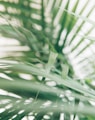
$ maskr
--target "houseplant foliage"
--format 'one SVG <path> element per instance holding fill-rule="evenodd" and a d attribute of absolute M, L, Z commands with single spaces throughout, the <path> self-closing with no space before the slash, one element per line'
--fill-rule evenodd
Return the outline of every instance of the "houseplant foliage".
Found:
<path fill-rule="evenodd" d="M 26 118 L 26 119 L 43 120 L 62 120 L 64 117 L 64 120 L 95 120 L 94 101 L 95 103 L 95 88 L 92 82 L 94 79 L 95 68 L 94 62 L 93 51 L 91 51 L 91 46 L 94 44 L 94 38 L 90 37 L 90 33 L 94 30 L 94 22 L 88 18 L 94 10 L 94 6 L 93 4 L 84 17 L 84 13 L 91 1 L 87 0 L 78 12 L 80 1 L 76 0 L 73 4 L 71 0 L 26 0 L 0 0 L 0 4 L 2 8 L 0 11 L 0 16 L 5 21 L 0 23 L 0 34 L 6 38 L 11 42 L 15 40 L 18 44 L 9 47 L 13 48 L 0 57 L 0 73 L 3 74 L 0 78 L 0 88 L 3 92 L 3 94 L 0 94 L 0 109 L 1 107 L 0 116 L 0 120 L 20 120 Z M 88 29 L 84 32 L 82 31 L 85 25 L 86 24 L 90 24 Z M 90 57 L 83 55 L 89 51 L 93 52 Z M 77 61 L 75 60 L 78 59 L 77 66 L 74 67 L 73 61 Z M 80 75 L 78 75 L 78 71 L 76 69 L 78 65 L 80 68 Z M 16 45 L 16 50 L 14 51 L 13 49 Z M 74 54 L 73 58 L 69 57 Z M 81 76 L 85 76 L 82 79 Z"/>

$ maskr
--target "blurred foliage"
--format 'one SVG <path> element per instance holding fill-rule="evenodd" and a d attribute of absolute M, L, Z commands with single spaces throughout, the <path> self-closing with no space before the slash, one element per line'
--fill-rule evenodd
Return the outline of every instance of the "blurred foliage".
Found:
<path fill-rule="evenodd" d="M 8 39 L 10 38 L 10 42 L 15 40 L 19 43 L 17 45 L 9 45 L 10 49 L 13 46 L 13 48 L 9 51 L 6 50 L 5 55 L 0 57 L 0 90 L 3 91 L 0 95 L 0 109 L 1 107 L 0 116 L 0 120 L 23 120 L 23 118 L 29 119 L 38 120 L 94 120 L 95 118 L 94 103 L 95 105 L 95 86 L 91 84 L 94 80 L 95 66 L 93 57 L 94 53 L 90 48 L 94 43 L 93 37 L 89 37 L 90 33 L 94 30 L 94 22 L 89 19 L 89 17 L 94 10 L 95 5 L 92 6 L 84 17 L 83 16 L 84 11 L 85 11 L 90 3 L 91 1 L 87 0 L 78 12 L 80 0 L 75 0 L 72 7 L 72 1 L 70 0 L 33 0 L 0 0 L 0 7 L 3 9 L 0 9 L 0 19 L 4 19 L 0 23 L 0 35 Z M 78 72 L 75 68 L 80 65 L 81 75 L 85 73 L 85 77 L 81 80 L 81 76 L 77 74 Z M 90 26 L 87 31 L 83 32 L 82 30 L 84 25 L 88 23 Z M 86 58 L 84 55 L 88 52 L 86 50 L 93 52 L 91 56 Z M 73 63 L 77 59 L 79 60 L 76 67 Z M 74 54 L 73 61 L 69 56 Z M 79 35 L 81 31 L 84 35 Z M 15 51 L 12 49 L 16 47 Z M 88 40 L 89 42 L 85 41 Z"/>

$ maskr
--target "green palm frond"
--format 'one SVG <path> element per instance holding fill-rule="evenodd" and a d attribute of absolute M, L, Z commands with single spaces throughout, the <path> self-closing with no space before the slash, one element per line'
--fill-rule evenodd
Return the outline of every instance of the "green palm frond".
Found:
<path fill-rule="evenodd" d="M 95 21 L 90 19 L 90 15 L 95 11 L 95 5 L 93 4 L 90 9 L 88 6 L 92 3 L 88 0 L 86 0 L 81 8 L 81 1 L 77 0 L 74 1 L 70 0 L 37 0 L 39 1 L 31 0 L 10 0 L 0 0 L 0 35 L 4 37 L 0 39 L 5 39 L 6 37 L 6 42 L 3 47 L 6 51 L 1 54 L 0 59 L 0 88 L 2 93 L 0 95 L 0 109 L 1 107 L 0 116 L 0 120 L 23 120 L 24 118 L 28 119 L 39 120 L 62 120 L 60 119 L 69 120 L 94 120 L 95 118 L 94 106 L 93 103 L 95 103 L 95 87 L 92 83 L 94 80 L 95 67 L 94 60 L 94 51 L 91 49 L 94 45 L 94 36 L 92 36 L 92 32 L 95 31 Z M 88 9 L 87 13 L 84 12 Z M 87 54 L 89 50 L 89 54 Z"/>

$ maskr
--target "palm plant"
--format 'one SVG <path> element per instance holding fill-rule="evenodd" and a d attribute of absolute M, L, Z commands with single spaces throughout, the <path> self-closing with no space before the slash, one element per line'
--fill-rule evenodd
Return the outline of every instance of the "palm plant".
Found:
<path fill-rule="evenodd" d="M 69 0 L 37 0 L 39 1 L 31 0 L 0 0 L 0 5 L 2 9 L 0 9 L 1 20 L 0 27 L 0 32 L 3 37 L 7 38 L 7 44 L 12 50 L 6 50 L 0 58 L 0 77 L 0 89 L 4 92 L 0 94 L 0 120 L 25 120 L 23 119 L 45 120 L 94 120 L 95 118 L 94 104 L 95 100 L 95 88 L 92 83 L 94 80 L 95 67 L 94 60 L 94 52 L 92 48 L 94 45 L 94 37 L 91 37 L 91 34 L 94 30 L 94 21 L 89 18 L 93 13 L 95 6 L 88 0 L 87 0 L 79 10 L 81 2 L 78 0 L 73 1 Z M 87 13 L 84 12 L 91 3 L 91 6 Z M 86 55 L 88 50 L 90 54 Z M 84 27 L 88 25 L 88 29 Z M 86 31 L 83 30 L 86 29 Z"/>

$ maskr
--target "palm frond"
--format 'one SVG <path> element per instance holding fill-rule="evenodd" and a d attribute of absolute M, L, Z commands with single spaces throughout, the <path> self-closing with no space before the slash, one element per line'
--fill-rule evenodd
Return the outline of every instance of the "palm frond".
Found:
<path fill-rule="evenodd" d="M 37 1 L 31 0 L 24 1 L 26 0 L 10 0 L 12 1 L 4 0 L 0 0 L 0 35 L 7 39 L 6 40 L 11 43 L 5 43 L 3 47 L 7 48 L 6 51 L 1 54 L 0 61 L 0 88 L 3 92 L 0 96 L 0 109 L 1 107 L 0 116 L 0 120 L 6 120 L 10 119 L 14 120 L 32 117 L 36 120 L 57 120 L 61 119 L 68 120 L 76 120 L 76 116 L 80 120 L 94 120 L 95 118 L 94 106 L 93 103 L 95 103 L 95 88 L 92 83 L 94 80 L 95 67 L 94 60 L 94 52 L 91 47 L 94 46 L 94 37 L 91 33 L 95 31 L 95 21 L 90 19 L 91 13 L 93 16 L 93 11 L 95 11 L 95 5 L 93 4 L 90 9 L 88 6 L 92 3 L 88 0 L 85 1 L 84 6 L 80 7 L 82 1 L 76 0 L 74 2 L 70 0 L 41 0 Z M 88 9 L 87 15 L 85 13 L 86 9 Z M 84 55 L 88 52 L 89 50 L 89 55 Z"/>

